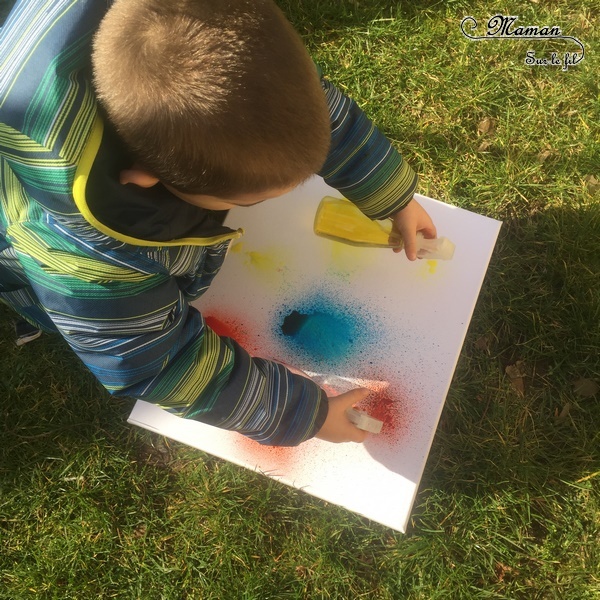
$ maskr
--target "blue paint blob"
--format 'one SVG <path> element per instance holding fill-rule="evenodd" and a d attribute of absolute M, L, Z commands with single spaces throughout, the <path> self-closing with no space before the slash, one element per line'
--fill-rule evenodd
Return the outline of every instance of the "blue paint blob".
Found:
<path fill-rule="evenodd" d="M 304 302 L 290 310 L 286 310 L 281 313 L 282 320 L 279 325 L 280 332 L 285 343 L 292 351 L 313 363 L 329 366 L 338 366 L 360 352 L 363 344 L 370 336 L 363 319 L 348 307 L 343 306 L 321 297 Z"/>
<path fill-rule="evenodd" d="M 284 319 L 281 329 L 284 335 L 289 336 L 293 336 L 297 335 L 304 324 L 305 324 L 309 317 L 295 310 L 288 314 Z"/>

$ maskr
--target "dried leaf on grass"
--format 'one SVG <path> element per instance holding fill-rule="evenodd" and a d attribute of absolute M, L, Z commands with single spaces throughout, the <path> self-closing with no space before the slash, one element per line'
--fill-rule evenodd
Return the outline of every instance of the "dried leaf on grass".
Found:
<path fill-rule="evenodd" d="M 487 140 L 483 140 L 482 142 L 477 149 L 477 152 L 486 152 L 492 146 L 491 142 Z"/>
<path fill-rule="evenodd" d="M 485 352 L 489 352 L 493 341 L 493 335 L 489 333 L 478 338 L 474 343 L 475 348 L 480 351 Z"/>
<path fill-rule="evenodd" d="M 555 416 L 555 420 L 556 424 L 564 422 L 570 413 L 572 407 L 572 403 L 566 403 L 562 409 L 559 414 L 557 408 Z"/>
<path fill-rule="evenodd" d="M 146 524 L 140 524 L 133 532 L 133 536 L 136 540 L 145 536 L 147 532 L 147 528 Z"/>
<path fill-rule="evenodd" d="M 497 562 L 495 569 L 498 582 L 503 582 L 505 579 L 510 580 L 514 577 L 513 568 L 500 562 Z"/>
<path fill-rule="evenodd" d="M 505 369 L 506 374 L 512 379 L 523 378 L 526 374 L 525 365 L 523 361 L 518 361 L 511 365 L 508 365 Z"/>
<path fill-rule="evenodd" d="M 505 372 L 510 379 L 511 385 L 516 392 L 523 396 L 525 392 L 525 378 L 526 374 L 524 362 L 522 361 L 517 361 L 515 364 L 506 366 Z"/>
<path fill-rule="evenodd" d="M 600 189 L 600 181 L 593 175 L 587 175 L 584 180 L 588 191 L 591 195 L 595 195 Z"/>
<path fill-rule="evenodd" d="M 484 135 L 493 133 L 495 129 L 495 122 L 493 118 L 489 117 L 486 117 L 478 123 L 478 132 Z"/>
<path fill-rule="evenodd" d="M 577 395 L 581 397 L 586 398 L 594 397 L 600 390 L 600 385 L 596 381 L 589 379 L 585 378 L 581 378 L 574 382 L 574 390 Z"/>

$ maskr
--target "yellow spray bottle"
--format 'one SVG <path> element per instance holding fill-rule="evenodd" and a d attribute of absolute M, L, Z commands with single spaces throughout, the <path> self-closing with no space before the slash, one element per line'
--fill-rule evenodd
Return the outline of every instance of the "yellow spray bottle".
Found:
<path fill-rule="evenodd" d="M 357 246 L 388 248 L 403 248 L 403 241 L 400 235 L 392 231 L 392 221 L 374 221 L 365 216 L 350 200 L 326 197 L 321 200 L 315 217 L 314 230 L 317 235 L 337 241 Z M 455 246 L 448 238 L 425 239 L 421 234 L 417 234 L 417 256 L 420 258 L 448 260 L 452 258 Z"/>

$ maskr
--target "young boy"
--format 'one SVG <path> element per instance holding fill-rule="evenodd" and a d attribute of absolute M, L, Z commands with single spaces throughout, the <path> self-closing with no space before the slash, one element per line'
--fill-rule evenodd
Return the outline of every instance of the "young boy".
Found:
<path fill-rule="evenodd" d="M 221 266 L 230 243 L 241 234 L 222 225 L 227 209 L 276 198 L 317 172 L 372 218 L 391 218 L 405 240 L 407 258 L 414 260 L 416 231 L 435 238 L 435 228 L 425 211 L 412 199 L 418 178 L 352 101 L 319 76 L 300 39 L 271 0 L 118 0 L 112 4 L 95 0 L 22 0 L 15 6 L 0 35 L 0 298 L 33 324 L 47 331 L 58 331 L 110 393 L 144 399 L 180 415 L 240 432 L 264 444 L 295 445 L 315 435 L 330 441 L 362 441 L 366 435 L 347 420 L 344 410 L 368 394 L 360 389 L 329 399 L 318 386 L 276 362 L 250 356 L 233 340 L 217 336 L 189 303 L 205 291 Z"/>

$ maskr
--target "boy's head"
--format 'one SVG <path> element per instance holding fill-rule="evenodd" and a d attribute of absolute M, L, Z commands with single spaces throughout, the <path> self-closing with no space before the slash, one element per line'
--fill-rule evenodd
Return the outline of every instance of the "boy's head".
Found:
<path fill-rule="evenodd" d="M 330 128 L 328 111 L 316 69 L 298 35 L 271 0 L 116 0 L 101 23 L 94 42 L 93 61 L 95 83 L 99 98 L 113 124 L 143 169 L 175 191 L 185 195 L 203 195 L 226 199 L 290 188 L 307 178 L 322 166 L 329 148 Z"/>

